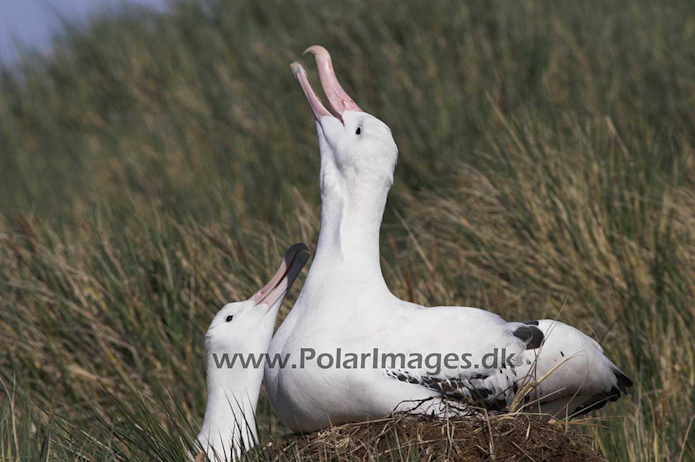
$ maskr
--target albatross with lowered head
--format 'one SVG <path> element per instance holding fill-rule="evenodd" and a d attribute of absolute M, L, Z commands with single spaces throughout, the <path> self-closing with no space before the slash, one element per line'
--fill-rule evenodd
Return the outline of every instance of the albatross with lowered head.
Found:
<path fill-rule="evenodd" d="M 550 320 L 510 322 L 482 309 L 463 307 L 425 307 L 398 299 L 388 289 L 381 271 L 379 249 L 380 226 L 399 151 L 387 124 L 360 109 L 341 87 L 335 75 L 329 53 L 318 45 L 306 50 L 314 54 L 322 86 L 332 112 L 324 106 L 312 88 L 303 67 L 295 62 L 291 67 L 308 100 L 315 119 L 320 151 L 321 226 L 315 257 L 298 300 L 272 340 L 269 353 L 305 357 L 303 367 L 266 368 L 266 393 L 283 423 L 295 431 L 312 431 L 338 424 L 383 417 L 397 411 L 440 413 L 471 403 L 503 411 L 509 410 L 517 397 L 541 412 L 558 417 L 575 416 L 618 399 L 632 383 L 628 377 L 604 355 L 598 343 L 573 327 Z M 308 359 L 323 355 L 334 355 L 332 367 Z M 426 363 L 426 358 L 445 359 L 438 367 Z M 492 363 L 489 356 L 504 351 L 504 357 Z M 350 355 L 351 362 L 339 362 Z"/>
<path fill-rule="evenodd" d="M 279 309 L 288 291 L 310 256 L 305 244 L 295 244 L 287 250 L 280 267 L 269 283 L 245 301 L 226 304 L 214 317 L 205 336 L 205 343 L 207 366 L 207 401 L 203 425 L 197 439 L 202 446 L 210 461 L 229 461 L 239 458 L 241 452 L 254 446 L 257 439 L 255 420 L 256 407 L 263 377 L 263 369 Z"/>

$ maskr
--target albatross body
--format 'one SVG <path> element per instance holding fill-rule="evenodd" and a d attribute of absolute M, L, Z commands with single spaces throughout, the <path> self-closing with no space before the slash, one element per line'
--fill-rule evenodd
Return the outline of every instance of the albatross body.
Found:
<path fill-rule="evenodd" d="M 282 422 L 292 430 L 308 432 L 343 423 L 385 417 L 395 412 L 436 413 L 460 412 L 470 403 L 504 411 L 517 406 L 520 400 L 536 410 L 558 417 L 577 415 L 619 398 L 632 383 L 604 354 L 597 342 L 570 326 L 549 320 L 511 323 L 488 311 L 464 307 L 425 307 L 397 299 L 386 286 L 380 266 L 379 231 L 389 189 L 392 184 L 398 151 L 388 126 L 360 109 L 337 82 L 328 51 L 316 45 L 308 50 L 315 55 L 322 87 L 334 112 L 327 110 L 314 92 L 301 65 L 293 63 L 292 68 L 314 112 L 320 149 L 321 227 L 315 257 L 298 300 L 272 340 L 269 353 L 307 359 L 300 366 L 280 368 L 265 366 L 266 392 Z M 321 354 L 331 355 L 334 364 L 327 368 L 328 359 L 316 361 Z M 359 360 L 340 363 L 351 353 Z"/>
<path fill-rule="evenodd" d="M 238 458 L 242 451 L 253 447 L 257 439 L 255 420 L 256 407 L 263 377 L 263 367 L 279 309 L 291 285 L 308 259 L 308 250 L 304 244 L 296 244 L 288 249 L 278 271 L 268 284 L 246 301 L 227 304 L 216 314 L 205 336 L 207 367 L 207 401 L 203 425 L 197 439 L 210 461 L 230 461 Z M 246 368 L 242 364 L 241 358 L 261 358 L 260 362 L 249 361 Z M 230 363 L 235 354 L 236 360 Z"/>

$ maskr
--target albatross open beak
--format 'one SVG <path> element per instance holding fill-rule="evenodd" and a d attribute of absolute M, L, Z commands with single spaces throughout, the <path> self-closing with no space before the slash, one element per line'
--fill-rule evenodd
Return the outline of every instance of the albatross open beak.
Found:
<path fill-rule="evenodd" d="M 306 245 L 299 243 L 291 246 L 285 253 L 282 263 L 270 282 L 249 298 L 257 305 L 264 304 L 271 308 L 278 300 L 280 300 L 284 297 L 308 260 L 310 254 Z"/>
<path fill-rule="evenodd" d="M 310 53 L 314 55 L 317 65 L 322 88 L 328 100 L 331 107 L 336 115 L 334 116 L 322 103 L 320 99 L 309 83 L 305 69 L 297 62 L 293 62 L 290 66 L 301 86 L 310 105 L 316 119 L 320 121 L 322 117 L 337 117 L 342 123 L 342 115 L 346 110 L 362 112 L 360 108 L 344 90 L 338 81 L 334 71 L 330 55 L 326 49 L 317 45 L 308 48 L 303 54 Z"/>

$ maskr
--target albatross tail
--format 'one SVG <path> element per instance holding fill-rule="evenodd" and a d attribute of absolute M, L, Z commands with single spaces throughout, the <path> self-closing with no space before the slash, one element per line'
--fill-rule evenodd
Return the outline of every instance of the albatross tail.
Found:
<path fill-rule="evenodd" d="M 523 364 L 519 369 L 524 378 L 517 383 L 519 391 L 523 393 L 523 385 L 529 385 L 530 392 L 523 398 L 526 409 L 530 411 L 536 410 L 557 418 L 573 418 L 601 408 L 608 402 L 618 400 L 633 384 L 632 380 L 604 355 L 603 349 L 595 340 L 572 327 L 554 320 L 539 320 L 526 323 L 531 329 L 536 328 L 542 332 L 542 342 L 538 348 L 526 350 Z"/>

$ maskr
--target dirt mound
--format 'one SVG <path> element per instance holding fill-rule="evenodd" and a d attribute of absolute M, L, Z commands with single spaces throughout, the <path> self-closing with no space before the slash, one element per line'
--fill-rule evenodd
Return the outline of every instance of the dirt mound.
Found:
<path fill-rule="evenodd" d="M 369 422 L 343 425 L 313 434 L 305 435 L 292 434 L 267 446 L 271 460 L 385 460 L 472 461 L 568 461 L 597 462 L 606 460 L 592 449 L 590 441 L 587 437 L 561 425 L 548 423 L 530 415 L 501 415 L 478 418 L 458 418 L 447 420 L 436 420 L 410 417 L 406 416 Z"/>

